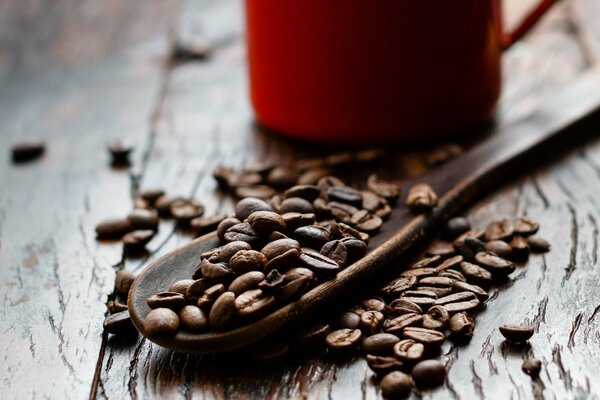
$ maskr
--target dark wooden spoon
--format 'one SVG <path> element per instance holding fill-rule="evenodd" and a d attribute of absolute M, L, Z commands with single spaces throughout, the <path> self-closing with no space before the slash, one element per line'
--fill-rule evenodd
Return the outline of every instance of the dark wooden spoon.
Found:
<path fill-rule="evenodd" d="M 318 312 L 324 305 L 357 288 L 379 270 L 411 247 L 446 219 L 505 179 L 521 175 L 574 142 L 578 138 L 595 135 L 600 127 L 600 68 L 594 68 L 541 105 L 536 112 L 514 127 L 498 128 L 491 138 L 459 157 L 419 177 L 418 181 L 428 183 L 441 195 L 439 204 L 430 214 L 417 216 L 411 215 L 403 205 L 398 206 L 380 233 L 373 237 L 367 255 L 341 272 L 333 279 L 320 284 L 297 300 L 253 323 L 224 332 L 197 334 L 182 331 L 172 338 L 148 338 L 159 345 L 181 352 L 214 353 L 233 350 L 255 342 L 308 314 Z M 129 311 L 136 328 L 146 337 L 143 322 L 150 309 L 145 301 L 150 295 L 165 290 L 176 280 L 189 279 L 199 264 L 199 253 L 221 245 L 214 234 L 208 234 L 160 258 L 145 269 L 133 283 L 128 300 Z M 416 181 L 403 183 L 403 193 Z"/>

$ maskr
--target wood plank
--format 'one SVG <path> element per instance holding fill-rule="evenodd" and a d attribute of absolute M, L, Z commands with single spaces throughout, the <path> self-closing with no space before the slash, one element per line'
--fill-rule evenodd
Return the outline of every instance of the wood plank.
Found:
<path fill-rule="evenodd" d="M 5 189 L 0 192 L 0 281 L 3 293 L 0 327 L 2 368 L 0 398 L 83 398 L 89 395 L 102 339 L 102 326 L 106 297 L 113 289 L 114 267 L 121 262 L 122 252 L 119 244 L 97 244 L 94 238 L 94 226 L 101 219 L 127 212 L 130 207 L 130 179 L 127 172 L 109 169 L 106 143 L 116 138 L 141 141 L 149 132 L 149 117 L 158 93 L 167 46 L 167 20 L 174 7 L 169 1 L 141 2 L 105 1 L 100 8 L 96 1 L 59 0 L 49 4 L 43 1 L 8 1 L 1 4 L 3 49 L 0 55 L 0 118 L 2 125 L 0 163 L 0 181 Z M 47 152 L 42 159 L 26 165 L 10 166 L 10 144 L 26 137 L 40 137 L 47 141 Z"/>

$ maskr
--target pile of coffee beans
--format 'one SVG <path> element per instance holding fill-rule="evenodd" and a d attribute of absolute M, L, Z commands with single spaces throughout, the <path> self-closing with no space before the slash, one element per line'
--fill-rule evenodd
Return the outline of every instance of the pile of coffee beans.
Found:
<path fill-rule="evenodd" d="M 189 279 L 173 282 L 167 291 L 153 295 L 147 300 L 151 310 L 144 322 L 145 331 L 150 336 L 169 336 L 181 329 L 193 332 L 222 331 L 254 321 L 297 298 L 318 284 L 333 277 L 365 254 L 370 236 L 378 231 L 391 211 L 391 205 L 399 195 L 399 187 L 372 174 L 367 183 L 368 189 L 362 190 L 349 186 L 336 176 L 321 176 L 315 184 L 297 184 L 280 193 L 271 194 L 267 201 L 258 197 L 244 197 L 236 204 L 234 217 L 225 218 L 217 224 L 216 234 L 223 245 L 199 255 L 198 269 Z M 260 187 L 255 185 L 243 187 L 253 191 Z"/>

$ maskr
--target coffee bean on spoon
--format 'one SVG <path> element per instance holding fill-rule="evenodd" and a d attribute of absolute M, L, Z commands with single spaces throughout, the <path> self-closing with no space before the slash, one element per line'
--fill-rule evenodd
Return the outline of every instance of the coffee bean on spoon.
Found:
<path fill-rule="evenodd" d="M 251 245 L 256 244 L 260 239 L 260 235 L 250 224 L 246 222 L 242 222 L 231 227 L 225 232 L 224 237 L 225 241 L 231 242 L 234 241 L 242 241 L 247 243 Z"/>
<path fill-rule="evenodd" d="M 272 207 L 265 201 L 261 199 L 250 197 L 242 199 L 237 203 L 235 208 L 236 218 L 241 221 L 243 221 L 247 218 L 254 212 L 259 211 L 274 211 Z"/>
<path fill-rule="evenodd" d="M 238 316 L 244 320 L 254 320 L 260 318 L 270 311 L 275 305 L 275 296 L 266 293 L 260 289 L 253 289 L 245 292 L 235 298 L 235 304 Z"/>
<path fill-rule="evenodd" d="M 223 242 L 225 241 L 225 237 L 224 237 L 227 230 L 233 226 L 241 223 L 242 222 L 238 219 L 233 217 L 229 217 L 220 222 L 217 227 L 217 235 L 219 239 Z"/>
<path fill-rule="evenodd" d="M 225 292 L 225 288 L 223 284 L 218 284 L 211 286 L 205 290 L 203 294 L 198 298 L 197 303 L 198 307 L 204 311 L 208 313 L 212 307 L 214 303 L 218 298 L 221 294 Z"/>
<path fill-rule="evenodd" d="M 221 294 L 214 303 L 210 310 L 209 319 L 209 326 L 216 331 L 222 331 L 228 329 L 235 321 L 237 310 L 235 302 L 235 293 L 227 291 Z"/>
<path fill-rule="evenodd" d="M 186 305 L 180 310 L 178 314 L 181 326 L 188 331 L 197 333 L 202 332 L 208 330 L 209 326 L 208 319 L 204 312 L 200 308 L 195 305 Z"/>
<path fill-rule="evenodd" d="M 174 311 L 168 308 L 157 308 L 150 311 L 145 318 L 143 324 L 145 333 L 149 338 L 168 337 L 174 336 L 177 332 L 180 324 L 178 314 Z"/>
<path fill-rule="evenodd" d="M 256 211 L 248 216 L 247 221 L 256 231 L 262 234 L 269 233 L 273 231 L 277 231 L 284 232 L 286 227 L 285 220 L 278 213 L 270 211 Z"/>
<path fill-rule="evenodd" d="M 153 309 L 162 308 L 168 308 L 174 310 L 178 310 L 182 308 L 185 304 L 185 297 L 183 294 L 175 292 L 161 292 L 151 296 L 147 299 L 147 303 L 149 307 Z"/>
<path fill-rule="evenodd" d="M 264 254 L 255 250 L 238 250 L 230 259 L 229 263 L 229 267 L 235 274 L 239 276 L 251 271 L 263 271 L 267 263 L 267 259 Z"/>
<path fill-rule="evenodd" d="M 331 276 L 336 274 L 340 269 L 339 265 L 331 259 L 315 251 L 303 251 L 299 258 L 300 264 L 304 267 L 313 271 L 318 275 L 327 276 Z"/>
<path fill-rule="evenodd" d="M 307 291 L 311 283 L 311 279 L 307 277 L 303 277 L 287 282 L 285 282 L 279 286 L 275 292 L 275 296 L 277 301 L 281 303 L 287 303 L 299 297 Z"/>

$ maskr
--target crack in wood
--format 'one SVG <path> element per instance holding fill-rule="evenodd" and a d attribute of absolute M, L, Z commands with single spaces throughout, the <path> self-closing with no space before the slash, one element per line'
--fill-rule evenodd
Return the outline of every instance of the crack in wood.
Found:
<path fill-rule="evenodd" d="M 579 235 L 577 219 L 577 214 L 574 208 L 571 204 L 567 205 L 571 218 L 571 228 L 570 232 L 571 246 L 569 252 L 569 261 L 568 265 L 565 269 L 565 274 L 563 278 L 561 286 L 564 286 L 564 283 L 569 280 L 573 273 L 577 267 L 577 261 L 578 241 Z"/>
<path fill-rule="evenodd" d="M 541 200 L 544 205 L 544 208 L 548 208 L 550 205 L 548 198 L 541 187 L 536 176 L 532 175 L 530 180 L 535 192 L 537 195 Z"/>
<path fill-rule="evenodd" d="M 578 313 L 574 321 L 572 323 L 572 327 L 569 333 L 569 337 L 568 339 L 567 346 L 570 350 L 571 349 L 575 346 L 575 337 L 577 332 L 580 327 L 582 318 L 583 318 L 583 313 Z"/>
<path fill-rule="evenodd" d="M 482 385 L 482 380 L 478 374 L 477 374 L 474 360 L 470 360 L 469 365 L 472 375 L 471 382 L 480 400 L 485 398 Z"/>

